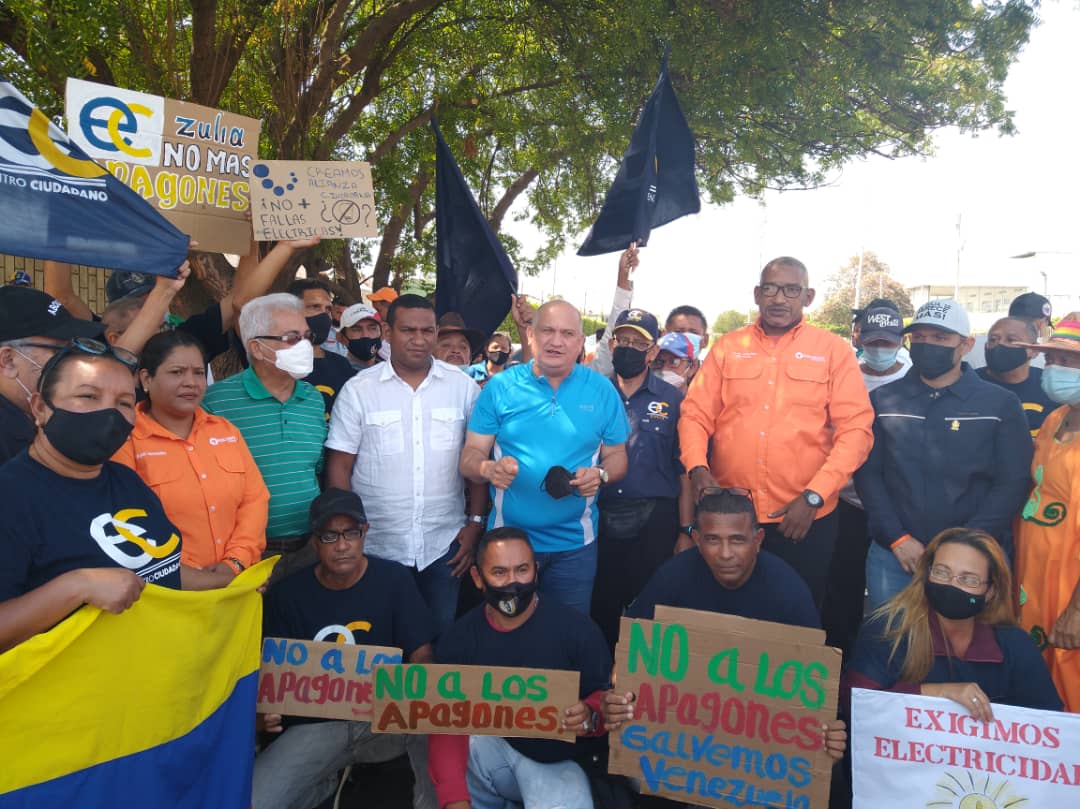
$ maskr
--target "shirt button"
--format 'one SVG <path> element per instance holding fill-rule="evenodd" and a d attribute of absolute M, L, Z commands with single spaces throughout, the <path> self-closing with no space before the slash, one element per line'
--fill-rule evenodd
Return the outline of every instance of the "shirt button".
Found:
<path fill-rule="evenodd" d="M 207 477 L 208 476 L 204 473 L 203 472 L 200 476 L 201 479 L 206 479 Z"/>
<path fill-rule="evenodd" d="M 222 540 L 220 539 L 216 539 L 216 544 L 222 544 Z"/>
<path fill-rule="evenodd" d="M 186 446 L 187 451 L 191 452 L 195 450 L 194 449 L 192 446 L 188 445 L 189 446 Z"/>
<path fill-rule="evenodd" d="M 763 431 L 758 434 L 762 437 L 763 437 L 767 434 Z"/>
<path fill-rule="evenodd" d="M 209 508 L 210 513 L 211 512 L 215 512 L 216 508 L 216 507 L 211 505 Z"/>
<path fill-rule="evenodd" d="M 764 404 L 764 409 L 767 410 L 769 409 L 769 405 L 767 403 L 765 406 Z"/>
<path fill-rule="evenodd" d="M 774 385 L 773 380 L 769 380 L 768 383 L 770 385 Z"/>

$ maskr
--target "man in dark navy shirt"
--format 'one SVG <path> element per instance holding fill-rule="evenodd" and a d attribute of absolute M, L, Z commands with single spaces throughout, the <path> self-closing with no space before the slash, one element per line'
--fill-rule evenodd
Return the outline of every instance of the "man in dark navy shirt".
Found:
<path fill-rule="evenodd" d="M 921 306 L 906 331 L 910 334 L 913 368 L 905 377 L 872 392 L 874 445 L 865 465 L 855 474 L 856 487 L 866 509 L 872 543 L 867 560 L 867 583 L 870 609 L 876 609 L 906 586 L 925 545 L 946 528 L 963 526 L 985 530 L 1011 555 L 1013 520 L 1029 493 L 1033 446 L 1026 418 L 1015 394 L 985 381 L 962 360 L 973 346 L 967 312 L 954 300 L 935 300 Z"/>
<path fill-rule="evenodd" d="M 788 563 L 761 548 L 764 534 L 756 519 L 753 503 L 746 490 L 718 488 L 705 490 L 698 506 L 692 537 L 695 547 L 678 555 L 661 566 L 627 610 L 628 617 L 652 619 L 657 605 L 722 613 L 792 625 L 819 628 L 820 622 L 815 603 L 805 582 Z"/>
<path fill-rule="evenodd" d="M 418 664 L 432 660 L 433 619 L 408 570 L 396 563 L 364 556 L 364 539 L 368 526 L 361 498 L 351 491 L 330 488 L 313 500 L 310 509 L 311 541 L 320 559 L 316 565 L 299 570 L 271 587 L 265 597 L 264 636 L 402 648 L 406 661 Z M 265 715 L 263 725 L 268 732 L 282 734 L 257 756 L 254 767 L 252 809 L 287 809 L 298 806 L 313 807 L 334 793 L 337 771 L 357 761 L 385 761 L 407 751 L 414 770 L 414 809 L 435 809 L 434 792 L 427 772 L 426 737 L 418 736 L 373 735 L 368 722 L 288 717 Z"/>
<path fill-rule="evenodd" d="M 439 663 L 579 671 L 581 700 L 563 711 L 562 730 L 573 737 L 594 736 L 605 733 L 598 713 L 600 699 L 609 682 L 612 661 L 603 637 L 594 623 L 578 611 L 537 593 L 537 565 L 530 541 L 522 530 L 506 526 L 489 531 L 477 542 L 471 576 L 483 593 L 486 602 L 468 613 L 441 636 L 436 647 L 436 658 Z M 434 736 L 430 737 L 431 773 L 442 809 L 472 806 L 593 806 L 588 778 L 574 759 L 582 745 L 547 739 L 524 739 L 489 736 Z"/>
<path fill-rule="evenodd" d="M 1016 317 L 1006 317 L 995 322 L 988 332 L 985 348 L 986 366 L 976 371 L 980 377 L 1015 394 L 1021 403 L 1033 438 L 1037 435 L 1046 416 L 1059 406 L 1042 390 L 1041 380 L 1042 369 L 1033 367 L 1030 362 L 1038 353 L 1019 344 L 1038 342 L 1038 331 L 1032 322 Z"/>
<path fill-rule="evenodd" d="M 623 480 L 600 490 L 597 576 L 594 585 L 591 614 L 603 632 L 611 649 L 616 645 L 620 615 L 662 563 L 674 554 L 681 524 L 688 547 L 693 507 L 690 485 L 679 459 L 677 425 L 683 394 L 648 369 L 658 353 L 659 325 L 654 315 L 641 309 L 628 309 L 618 315 L 611 340 L 614 375 L 612 381 L 622 399 L 630 425 L 630 436 L 627 441 L 628 471 Z"/>

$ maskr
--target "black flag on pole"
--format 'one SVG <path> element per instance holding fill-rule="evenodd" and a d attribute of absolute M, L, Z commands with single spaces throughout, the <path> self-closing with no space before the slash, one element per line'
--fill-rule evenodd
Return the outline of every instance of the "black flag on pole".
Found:
<path fill-rule="evenodd" d="M 680 217 L 700 210 L 699 194 L 694 172 L 695 143 L 670 81 L 668 70 L 668 50 L 664 56 L 660 76 L 648 101 L 598 217 L 577 254 L 583 257 L 625 250 L 635 240 L 643 247 L 647 243 L 651 229 L 668 223 Z"/>
<path fill-rule="evenodd" d="M 486 339 L 496 330 L 510 310 L 512 293 L 517 290 L 517 274 L 506 253 L 475 200 L 434 119 L 432 125 L 436 142 L 436 224 L 437 246 L 436 310 L 439 317 L 448 312 L 459 312 L 467 326 L 482 332 Z"/>

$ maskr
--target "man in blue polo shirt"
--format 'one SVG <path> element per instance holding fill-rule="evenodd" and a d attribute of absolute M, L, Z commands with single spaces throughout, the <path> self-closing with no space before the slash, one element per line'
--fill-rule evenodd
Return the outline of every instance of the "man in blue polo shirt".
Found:
<path fill-rule="evenodd" d="M 690 547 L 690 525 L 693 521 L 693 501 L 690 485 L 679 459 L 677 424 L 683 394 L 648 368 L 659 352 L 660 329 L 655 315 L 633 307 L 619 314 L 610 340 L 614 372 L 613 385 L 619 393 L 630 422 L 630 436 L 627 442 L 628 471 L 624 480 L 602 489 L 599 498 L 600 519 L 597 574 L 594 588 L 591 614 L 613 649 L 617 641 L 620 615 L 660 566 L 675 553 L 677 539 Z"/>
<path fill-rule="evenodd" d="M 460 463 L 461 474 L 472 480 L 491 483 L 493 507 L 488 528 L 515 525 L 530 534 L 540 567 L 540 593 L 588 613 L 596 567 L 597 506 L 596 495 L 601 486 L 617 482 L 626 474 L 628 423 L 621 399 L 609 380 L 576 363 L 585 345 L 579 312 L 566 301 L 552 301 L 541 306 L 527 332 L 535 359 L 494 376 L 483 390 L 473 410 Z"/>

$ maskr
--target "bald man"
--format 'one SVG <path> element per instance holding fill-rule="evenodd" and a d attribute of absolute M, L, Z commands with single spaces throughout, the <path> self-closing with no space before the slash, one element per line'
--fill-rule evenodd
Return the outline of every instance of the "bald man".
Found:
<path fill-rule="evenodd" d="M 526 531 L 533 542 L 540 573 L 539 592 L 588 614 L 597 559 L 595 539 L 598 531 L 597 491 L 623 478 L 627 468 L 626 441 L 630 431 L 622 400 L 609 380 L 577 363 L 585 344 L 580 313 L 566 301 L 550 301 L 539 308 L 526 332 L 534 359 L 497 375 L 487 383 L 473 409 L 460 462 L 461 473 L 471 480 L 490 483 L 493 506 L 488 529 L 511 525 Z"/>

